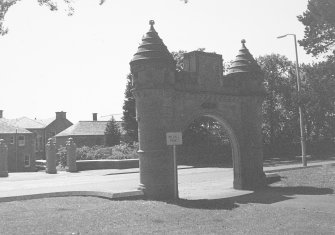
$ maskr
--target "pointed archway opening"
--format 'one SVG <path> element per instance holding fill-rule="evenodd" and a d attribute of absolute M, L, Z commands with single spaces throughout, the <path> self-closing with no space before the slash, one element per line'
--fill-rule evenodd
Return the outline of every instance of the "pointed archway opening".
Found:
<path fill-rule="evenodd" d="M 193 120 L 183 131 L 183 145 L 178 148 L 178 179 L 179 197 L 183 199 L 208 199 L 219 196 L 228 190 L 233 188 L 234 175 L 233 162 L 233 152 L 236 154 L 231 143 L 233 140 L 229 128 L 219 119 L 212 116 L 202 116 Z"/>

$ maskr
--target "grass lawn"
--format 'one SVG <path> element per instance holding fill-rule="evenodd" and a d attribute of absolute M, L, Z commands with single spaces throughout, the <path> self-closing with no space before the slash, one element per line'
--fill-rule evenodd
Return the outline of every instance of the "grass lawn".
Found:
<path fill-rule="evenodd" d="M 269 188 L 252 194 L 228 199 L 202 200 L 189 201 L 182 199 L 176 202 L 166 202 L 139 200 L 116 201 L 91 197 L 74 197 L 52 198 L 0 203 L 0 234 L 132 234 L 262 234 L 335 234 L 335 212 L 315 210 L 285 206 L 275 206 L 277 202 L 288 200 L 295 195 L 328 195 L 335 200 L 335 167 L 328 166 L 281 172 L 282 181 L 272 184 Z"/>

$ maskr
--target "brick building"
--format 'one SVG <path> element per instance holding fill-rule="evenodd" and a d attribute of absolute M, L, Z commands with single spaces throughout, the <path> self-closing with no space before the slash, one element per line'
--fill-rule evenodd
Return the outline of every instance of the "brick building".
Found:
<path fill-rule="evenodd" d="M 0 119 L 0 139 L 4 140 L 8 148 L 8 172 L 35 171 L 35 134 L 23 128 L 16 127 L 11 125 L 4 120 Z"/>
<path fill-rule="evenodd" d="M 66 112 L 60 111 L 62 112 L 56 112 L 56 115 L 54 117 L 47 119 L 32 119 L 27 117 L 23 117 L 15 119 L 7 119 L 3 118 L 3 112 L 4 111 L 0 110 L 0 119 L 8 123 L 9 125 L 25 129 L 33 133 L 34 133 L 35 145 L 35 153 L 36 159 L 45 159 L 45 145 L 48 139 L 53 137 L 57 134 L 64 130 L 73 125 L 66 117 Z"/>

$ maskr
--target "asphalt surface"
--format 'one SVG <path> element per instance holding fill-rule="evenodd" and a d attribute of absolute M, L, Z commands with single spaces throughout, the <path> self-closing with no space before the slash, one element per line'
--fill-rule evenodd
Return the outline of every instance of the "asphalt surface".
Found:
<path fill-rule="evenodd" d="M 72 173 L 60 171 L 56 174 L 48 174 L 41 172 L 10 173 L 8 177 L 0 178 L 0 201 L 10 201 L 23 199 L 38 198 L 56 196 L 78 196 L 82 195 L 93 196 L 102 196 L 110 198 L 138 195 L 142 195 L 142 192 L 137 189 L 139 184 L 139 179 L 138 168 L 133 169 L 126 169 L 120 170 L 116 169 L 98 170 L 84 171 L 76 173 Z M 252 193 L 252 191 L 233 190 L 233 168 L 210 167 L 200 168 L 191 168 L 187 166 L 179 166 L 178 177 L 179 197 L 187 199 L 221 198 L 242 195 Z M 273 172 L 301 168 L 301 164 L 292 164 L 288 165 L 281 165 L 269 167 L 264 167 L 264 172 Z M 309 167 L 318 166 L 326 164 L 335 164 L 335 161 L 323 161 L 321 162 L 309 163 Z"/>

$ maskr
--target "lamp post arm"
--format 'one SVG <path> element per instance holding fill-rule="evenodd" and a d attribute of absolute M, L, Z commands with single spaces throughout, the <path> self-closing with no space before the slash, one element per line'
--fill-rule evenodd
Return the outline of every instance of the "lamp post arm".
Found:
<path fill-rule="evenodd" d="M 297 84 L 297 89 L 300 96 L 300 83 L 301 83 L 299 70 L 299 66 L 298 55 L 297 46 L 296 35 L 294 34 L 292 34 L 294 37 L 295 52 L 296 60 L 296 68 Z"/>

